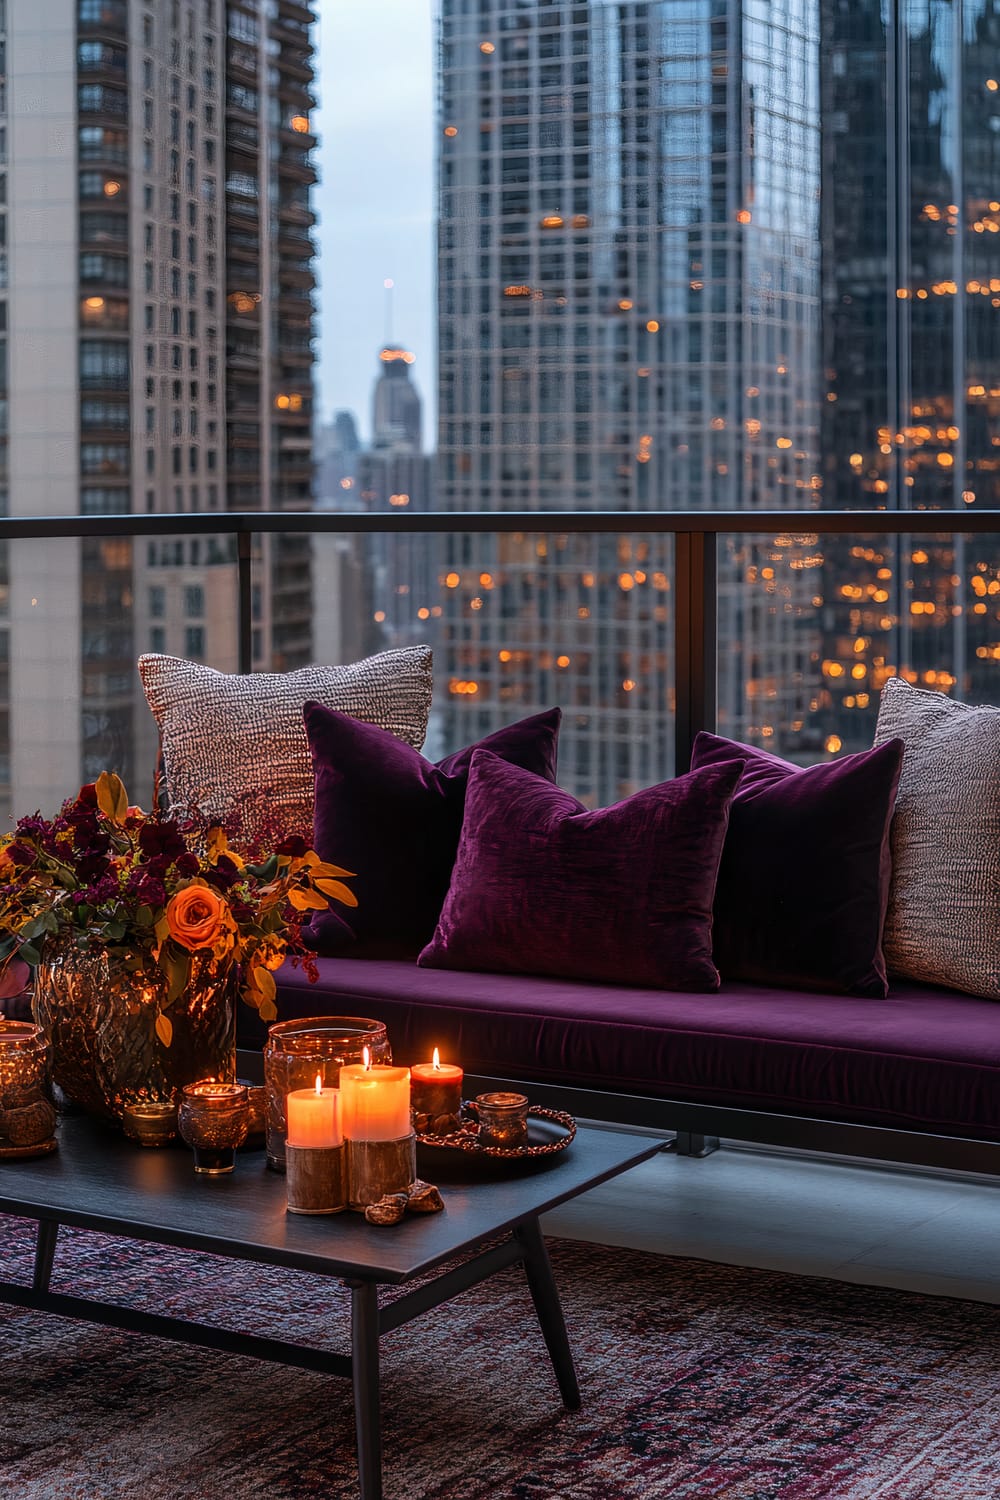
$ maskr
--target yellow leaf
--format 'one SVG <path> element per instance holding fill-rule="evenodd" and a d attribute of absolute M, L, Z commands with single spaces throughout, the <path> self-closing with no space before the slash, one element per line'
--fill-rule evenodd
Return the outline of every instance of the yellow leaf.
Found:
<path fill-rule="evenodd" d="M 262 1000 L 258 1008 L 258 1012 L 262 1021 L 267 1022 L 273 1021 L 277 1018 L 278 1012 L 276 1007 L 272 1000 Z"/>
<path fill-rule="evenodd" d="M 253 969 L 254 986 L 266 1001 L 274 1001 L 276 994 L 276 983 L 270 971 L 265 968 L 258 966 Z"/>
<path fill-rule="evenodd" d="M 158 1013 L 156 1018 L 155 1027 L 156 1034 L 163 1046 L 167 1048 L 171 1047 L 172 1037 L 172 1024 L 168 1017 L 162 1013 Z"/>
<path fill-rule="evenodd" d="M 316 882 L 321 878 L 352 878 L 356 873 L 326 862 L 321 862 L 312 866 L 311 873 L 313 878 Z"/>
<path fill-rule="evenodd" d="M 95 786 L 99 810 L 107 817 L 118 824 L 124 822 L 128 807 L 128 800 L 126 790 L 121 780 L 115 773 L 101 772 Z"/>
<path fill-rule="evenodd" d="M 214 863 L 221 854 L 228 852 L 228 842 L 226 833 L 222 828 L 217 826 L 209 829 L 206 838 L 207 848 L 210 860 Z"/>
<path fill-rule="evenodd" d="M 164 914 L 157 922 L 154 928 L 155 936 L 160 944 L 166 941 L 170 933 L 170 929 L 169 922 Z"/>
<path fill-rule="evenodd" d="M 358 907 L 357 897 L 350 889 L 340 881 L 329 879 L 316 879 L 315 883 L 317 888 L 328 896 L 335 898 L 348 907 Z"/>
<path fill-rule="evenodd" d="M 288 899 L 291 905 L 299 911 L 312 910 L 325 910 L 328 904 L 324 898 L 315 892 L 304 889 L 294 888 L 288 894 Z"/>

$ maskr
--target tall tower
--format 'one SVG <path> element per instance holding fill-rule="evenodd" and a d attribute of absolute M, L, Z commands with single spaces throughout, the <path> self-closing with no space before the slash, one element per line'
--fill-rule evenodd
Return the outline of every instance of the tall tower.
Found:
<path fill-rule="evenodd" d="M 898 671 L 914 684 L 978 701 L 993 699 L 1000 648 L 1000 556 L 990 538 L 967 539 L 952 531 L 970 506 L 1000 506 L 1000 189 L 1000 9 L 994 0 L 965 10 L 900 3 L 897 25 L 889 25 L 878 0 L 860 0 L 849 8 L 824 5 L 821 80 L 825 132 L 823 156 L 823 362 L 827 383 L 822 426 L 826 506 L 947 511 L 941 535 L 842 539 L 829 548 L 823 622 L 821 709 L 834 743 L 850 751 L 870 744 L 881 684 Z"/>
<path fill-rule="evenodd" d="M 443 0 L 440 25 L 439 296 L 440 423 L 438 488 L 441 507 L 554 511 L 552 535 L 462 540 L 442 570 L 446 615 L 437 677 L 447 691 L 446 740 L 455 744 L 557 701 L 565 708 L 560 778 L 589 802 L 608 802 L 669 773 L 672 687 L 671 545 L 642 533 L 607 539 L 559 536 L 560 509 L 642 511 L 816 504 L 819 123 L 816 96 L 818 21 L 815 4 L 772 3 L 766 9 L 732 0 L 695 8 L 686 0 L 485 0 L 472 15 L 458 0 Z M 725 731 L 795 753 L 804 729 L 813 606 L 809 539 L 784 537 L 756 550 L 736 539 L 723 553 L 720 578 L 720 721 Z"/>
<path fill-rule="evenodd" d="M 370 448 L 359 456 L 360 501 L 368 512 L 425 511 L 431 507 L 431 458 L 422 451 L 422 400 L 412 377 L 415 354 L 392 342 L 379 351 L 379 369 L 372 395 L 372 440 Z M 372 535 L 366 550 L 371 582 L 372 613 L 379 646 L 402 646 L 431 640 L 441 612 L 435 582 L 438 541 L 436 537 Z"/>
<path fill-rule="evenodd" d="M 310 9 L 294 0 L 279 0 L 263 19 L 256 5 L 209 0 L 45 0 L 7 0 L 0 13 L 8 79 L 0 91 L 0 171 L 6 178 L 5 259 L 0 268 L 10 420 L 0 437 L 0 495 L 11 515 L 34 516 L 308 506 L 310 491 L 311 354 L 310 125 Z M 156 751 L 152 722 L 139 692 L 134 659 L 147 649 L 203 658 L 224 669 L 237 666 L 233 548 L 224 538 L 202 537 L 139 545 L 126 540 L 20 543 L 12 548 L 5 640 L 10 679 L 0 679 L 0 808 L 7 812 L 50 807 L 104 767 L 116 767 L 146 799 Z M 257 663 L 308 655 L 308 566 L 296 544 L 277 541 L 261 565 Z"/>

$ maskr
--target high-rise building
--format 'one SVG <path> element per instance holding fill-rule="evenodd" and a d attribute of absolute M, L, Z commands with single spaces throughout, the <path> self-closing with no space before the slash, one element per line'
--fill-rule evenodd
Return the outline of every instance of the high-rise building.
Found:
<path fill-rule="evenodd" d="M 358 456 L 358 473 L 361 503 L 370 514 L 429 510 L 432 504 L 432 459 L 422 451 L 422 400 L 412 377 L 415 355 L 397 344 L 387 344 L 379 350 L 379 371 L 372 393 L 372 444 Z M 395 536 L 375 533 L 367 540 L 366 557 L 371 579 L 372 614 L 381 646 L 399 646 L 431 640 L 435 622 L 442 612 L 436 582 L 437 537 Z"/>
<path fill-rule="evenodd" d="M 460 539 L 443 566 L 444 634 L 437 675 L 447 697 L 446 739 L 456 744 L 557 701 L 565 708 L 560 777 L 588 801 L 606 802 L 669 773 L 672 708 L 671 548 L 652 536 L 566 538 L 557 531 L 560 509 L 646 512 L 662 508 L 809 507 L 818 501 L 818 16 L 816 3 L 670 0 L 487 0 L 475 7 L 444 0 L 440 22 L 439 303 L 440 422 L 437 489 L 441 508 L 553 511 L 552 535 Z M 730 733 L 794 753 L 807 744 L 816 538 L 785 536 L 762 548 L 735 541 L 723 552 L 720 576 L 720 724 Z"/>
<path fill-rule="evenodd" d="M 1000 82 L 1000 10 L 994 0 L 959 11 L 901 1 L 895 25 L 877 0 L 859 0 L 849 7 L 824 3 L 820 80 L 824 133 L 822 189 L 824 507 L 965 512 L 970 506 L 1000 506 L 1000 341 Z M 1000 558 L 986 537 L 972 544 L 949 529 L 961 519 L 952 515 L 940 536 L 878 537 L 854 537 L 829 544 L 824 592 L 821 712 L 835 746 L 853 750 L 870 744 L 879 690 L 887 674 L 899 671 L 915 684 L 975 700 L 994 700 L 1000 614 Z"/>
<path fill-rule="evenodd" d="M 295 0 L 225 4 L 223 0 L 7 0 L 0 13 L 6 80 L 0 79 L 0 174 L 4 179 L 0 297 L 10 421 L 3 424 L 0 492 L 11 515 L 29 516 L 307 507 L 311 499 L 311 209 L 311 9 Z M 147 797 L 156 744 L 134 670 L 138 652 L 157 649 L 235 667 L 237 650 L 232 550 L 224 540 L 202 536 L 141 545 L 124 541 L 17 543 L 11 550 L 2 660 L 10 664 L 0 716 L 0 805 L 7 811 L 51 805 L 105 766 L 115 766 Z M 295 665 L 309 654 L 309 565 L 299 539 L 275 538 L 257 571 L 255 662 Z"/>

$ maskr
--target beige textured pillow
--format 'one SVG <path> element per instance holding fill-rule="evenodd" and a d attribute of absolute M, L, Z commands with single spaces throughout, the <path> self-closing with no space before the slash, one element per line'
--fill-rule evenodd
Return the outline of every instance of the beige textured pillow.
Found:
<path fill-rule="evenodd" d="M 145 695 L 159 727 L 167 795 L 172 811 L 198 814 L 225 827 L 235 846 L 249 849 L 293 833 L 312 838 L 314 772 L 303 722 L 303 705 L 311 700 L 381 727 L 418 750 L 424 742 L 431 699 L 433 654 L 428 646 L 391 650 L 351 665 L 312 666 L 287 673 L 227 674 L 195 662 L 158 654 L 140 655 L 138 667 Z"/>
<path fill-rule="evenodd" d="M 1000 709 L 958 703 L 938 693 L 916 689 L 894 677 L 883 686 L 875 743 L 898 736 L 906 745 L 891 832 L 893 869 L 884 941 L 888 967 L 897 974 L 991 998 L 1000 998 Z"/>

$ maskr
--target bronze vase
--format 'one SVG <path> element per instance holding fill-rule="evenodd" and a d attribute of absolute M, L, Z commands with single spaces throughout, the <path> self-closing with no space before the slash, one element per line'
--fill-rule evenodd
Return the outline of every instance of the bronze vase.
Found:
<path fill-rule="evenodd" d="M 232 1082 L 235 1078 L 235 1009 L 239 976 L 235 964 L 220 965 L 212 954 L 192 954 L 190 978 L 182 996 L 166 1007 L 167 978 L 157 969 L 129 972 L 103 949 L 83 950 L 68 942 L 47 944 L 36 973 L 33 1001 L 34 1017 L 52 1044 L 52 1078 L 70 1099 L 92 1112 L 120 1122 L 125 1106 L 141 1103 L 179 1101 L 184 1085 L 204 1079 Z M 156 1036 L 156 1017 L 162 1008 L 173 1026 L 169 1048 Z"/>

